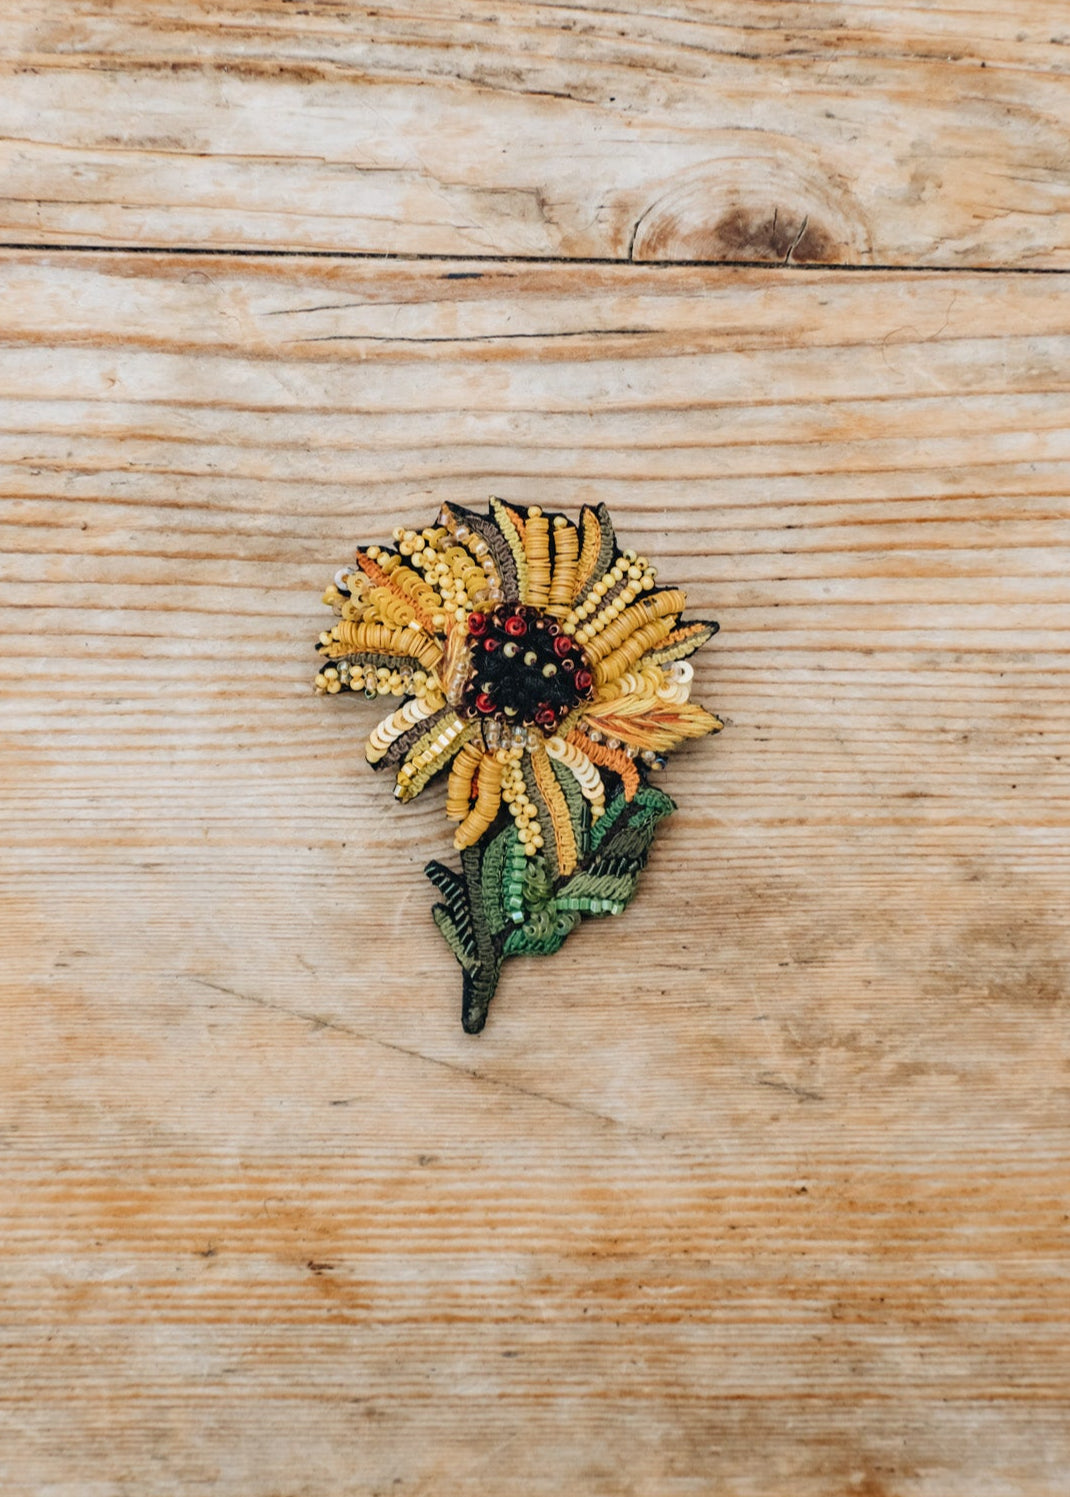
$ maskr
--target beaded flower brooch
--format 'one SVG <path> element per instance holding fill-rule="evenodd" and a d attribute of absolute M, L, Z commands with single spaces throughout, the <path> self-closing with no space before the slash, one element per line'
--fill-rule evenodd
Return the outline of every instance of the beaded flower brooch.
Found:
<path fill-rule="evenodd" d="M 395 547 L 357 550 L 355 567 L 341 569 L 323 597 L 340 621 L 318 639 L 325 664 L 314 680 L 317 692 L 363 691 L 367 697 L 403 697 L 403 703 L 373 729 L 365 748 L 369 763 L 396 771 L 395 798 L 407 803 L 449 765 L 445 814 L 459 824 L 453 841 L 463 864 L 460 874 L 433 860 L 425 870 L 443 898 L 432 914 L 463 971 L 462 1027 L 471 1034 L 482 1030 L 505 956 L 555 953 L 583 916 L 619 915 L 634 895 L 658 824 L 676 806 L 646 778 L 680 742 L 720 730 L 722 723 L 689 700 L 692 667 L 685 660 L 718 630 L 716 622 L 682 622 L 683 591 L 655 586 L 655 569 L 633 550 L 620 551 L 606 507 L 582 508 L 578 527 L 565 516 L 491 500 L 487 516 L 446 504 L 432 528 L 394 531 Z"/>

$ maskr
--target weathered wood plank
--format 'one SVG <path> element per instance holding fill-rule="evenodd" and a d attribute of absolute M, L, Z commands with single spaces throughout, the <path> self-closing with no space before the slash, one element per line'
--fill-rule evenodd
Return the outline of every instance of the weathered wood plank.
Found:
<path fill-rule="evenodd" d="M 30 0 L 0 17 L 1 241 L 349 251 L 376 253 L 964 266 L 1070 267 L 1070 191 L 1065 154 L 1070 118 L 1070 31 L 1062 0 L 970 4 L 722 3 L 688 0 L 654 11 L 632 0 L 608 8 L 597 4 L 358 5 L 346 0 L 197 0 Z"/>
<path fill-rule="evenodd" d="M 87 1497 L 203 1490 L 224 1497 L 446 1492 L 924 1497 L 951 1492 L 1059 1494 L 1070 1457 L 1066 1244 L 1067 679 L 1070 306 L 1045 277 L 767 273 L 24 253 L 0 258 L 0 494 L 3 506 L 3 1003 L 0 1469 L 5 1490 Z M 702 697 L 729 720 L 721 738 L 678 754 L 663 781 L 681 805 L 656 846 L 641 897 L 617 927 L 582 930 L 555 960 L 513 964 L 478 1041 L 460 1033 L 457 971 L 430 921 L 424 858 L 450 852 L 435 792 L 402 810 L 359 758 L 364 701 L 315 699 L 308 689 L 321 583 L 358 540 L 493 492 L 567 508 L 598 499 L 723 628 L 697 665 Z"/>

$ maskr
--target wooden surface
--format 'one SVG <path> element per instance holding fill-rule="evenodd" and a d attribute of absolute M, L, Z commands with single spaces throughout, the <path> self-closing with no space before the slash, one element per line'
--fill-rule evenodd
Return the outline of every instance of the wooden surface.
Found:
<path fill-rule="evenodd" d="M 528 7 L 359 11 L 349 5 L 36 4 L 0 19 L 12 86 L 0 92 L 0 503 L 3 512 L 0 1010 L 0 1485 L 5 1497 L 620 1497 L 1063 1497 L 1070 1469 L 1066 975 L 1070 302 L 1064 275 L 1012 269 L 1066 265 L 1065 44 L 1058 8 L 793 6 Z M 371 706 L 310 693 L 323 583 L 357 543 L 493 493 L 568 510 L 596 500 L 723 631 L 696 660 L 697 697 L 727 720 L 723 735 L 678 752 L 659 782 L 679 801 L 627 915 L 580 930 L 555 959 L 510 962 L 482 1036 L 460 1032 L 459 973 L 429 917 L 428 856 L 452 857 L 440 794 L 400 809 L 359 752 Z M 754 129 L 776 181 L 850 179 L 867 237 L 836 229 L 852 269 L 626 263 L 646 258 L 724 259 L 719 200 L 669 194 L 667 238 L 631 236 L 643 208 L 718 155 L 717 132 Z M 356 175 L 312 135 L 367 131 L 345 161 L 409 166 Z M 610 140 L 608 105 L 577 103 L 582 87 L 611 93 L 636 149 Z M 944 165 L 911 199 L 904 140 Z M 821 107 L 851 116 L 813 152 Z M 309 245 L 425 258 L 299 255 Z M 521 189 L 560 189 L 540 218 Z M 218 244 L 270 254 L 180 254 Z"/>
<path fill-rule="evenodd" d="M 1067 172 L 1067 123 L 1070 118 L 1070 16 L 1064 0 L 944 0 L 940 4 L 682 0 L 657 8 L 641 3 L 394 3 L 367 8 L 337 0 L 24 0 L 0 17 L 0 138 L 0 240 L 20 242 L 626 259 L 1066 268 L 1070 260 L 1070 177 Z"/>

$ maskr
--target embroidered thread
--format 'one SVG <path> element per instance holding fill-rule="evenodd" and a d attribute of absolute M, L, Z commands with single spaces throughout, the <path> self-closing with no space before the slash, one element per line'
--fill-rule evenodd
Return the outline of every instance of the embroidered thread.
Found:
<path fill-rule="evenodd" d="M 491 500 L 487 516 L 448 503 L 430 528 L 394 530 L 394 546 L 358 549 L 353 567 L 340 569 L 322 599 L 340 618 L 318 641 L 324 661 L 314 680 L 317 693 L 363 692 L 367 698 L 404 698 L 367 738 L 366 757 L 373 767 L 395 770 L 395 797 L 409 801 L 447 767 L 446 816 L 458 823 L 453 844 L 462 855 L 459 873 L 434 860 L 425 870 L 442 897 L 431 913 L 463 971 L 462 1024 L 470 1034 L 483 1029 L 505 957 L 554 953 L 582 918 L 620 914 L 634 895 L 658 824 L 676 805 L 646 778 L 680 742 L 721 730 L 721 721 L 689 700 L 693 669 L 685 659 L 714 635 L 717 623 L 681 620 L 686 598 L 679 588 L 657 588 L 655 567 L 632 549 L 620 551 L 606 507 L 582 508 L 578 526 L 562 515 Z"/>

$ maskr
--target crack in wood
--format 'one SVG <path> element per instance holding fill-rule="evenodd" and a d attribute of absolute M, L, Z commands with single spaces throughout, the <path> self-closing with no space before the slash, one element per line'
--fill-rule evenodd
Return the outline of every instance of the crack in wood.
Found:
<path fill-rule="evenodd" d="M 193 973 L 179 974 L 198 985 L 313 1026 L 344 1034 L 360 1041 L 425 1063 L 500 1089 L 605 1123 L 628 1133 L 659 1140 L 670 1136 L 661 1131 L 630 1124 L 614 1116 L 487 1073 L 476 1068 L 463 1066 L 366 1033 L 342 1022 L 279 1004 L 255 994 L 243 992 Z"/>
<path fill-rule="evenodd" d="M 786 269 L 818 276 L 833 273 L 969 276 L 1070 276 L 1070 267 L 997 266 L 839 262 L 793 263 L 730 259 L 682 259 L 637 262 L 628 255 L 603 257 L 506 254 L 481 254 L 403 253 L 370 251 L 146 245 L 114 245 L 10 241 L 0 243 L 0 253 L 33 253 L 43 256 L 69 254 L 215 259 L 364 261 L 406 264 L 482 265 L 567 267 L 604 266 L 664 274 L 679 269 L 735 269 L 776 274 Z"/>

